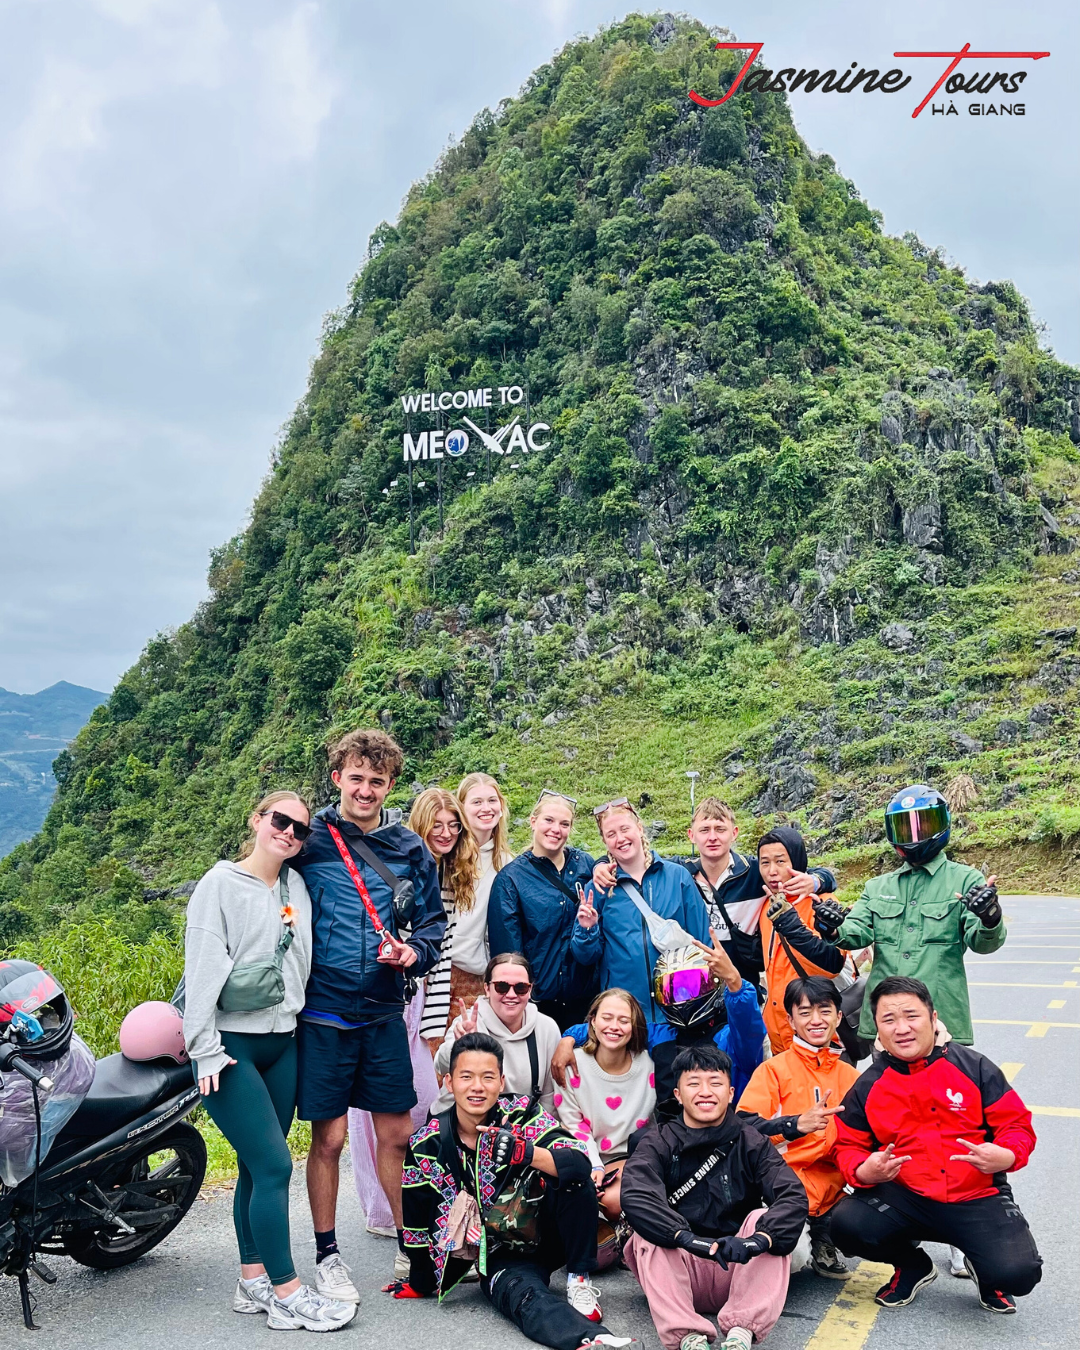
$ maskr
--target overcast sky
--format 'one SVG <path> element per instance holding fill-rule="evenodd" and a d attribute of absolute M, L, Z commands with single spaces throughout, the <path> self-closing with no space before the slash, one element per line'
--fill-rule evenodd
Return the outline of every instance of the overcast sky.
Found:
<path fill-rule="evenodd" d="M 0 686 L 27 693 L 62 679 L 108 690 L 154 632 L 185 620 L 204 594 L 208 551 L 243 526 L 280 428 L 303 391 L 325 313 L 341 302 L 375 224 L 395 216 L 405 191 L 479 109 L 509 95 L 566 40 L 626 12 L 609 0 L 196 0 L 0 0 Z M 891 64 L 894 49 L 1049 49 L 1050 60 L 1024 63 L 1026 118 L 934 117 L 911 118 L 918 82 L 896 97 L 795 95 L 794 116 L 813 150 L 828 150 L 895 234 L 914 229 L 981 280 L 1010 277 L 1028 297 L 1059 356 L 1080 363 L 1077 233 L 1077 7 L 1073 0 L 911 0 L 902 7 L 855 0 L 700 0 L 693 13 L 764 46 L 768 66 Z M 924 70 L 927 89 L 944 61 L 895 62 Z"/>

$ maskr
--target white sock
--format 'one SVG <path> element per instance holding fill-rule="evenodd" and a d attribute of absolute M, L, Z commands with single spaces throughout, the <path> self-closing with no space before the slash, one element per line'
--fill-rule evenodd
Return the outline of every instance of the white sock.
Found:
<path fill-rule="evenodd" d="M 242 1276 L 240 1282 L 245 1288 L 250 1289 L 261 1282 L 267 1279 L 265 1272 L 263 1274 L 249 1279 Z"/>
<path fill-rule="evenodd" d="M 753 1337 L 749 1330 L 737 1326 L 729 1329 L 724 1337 L 724 1342 L 736 1342 L 746 1350 L 751 1350 Z"/>
<path fill-rule="evenodd" d="M 278 1300 L 280 1302 L 287 1306 L 291 1306 L 292 1304 L 298 1297 L 302 1291 L 304 1286 L 301 1285 L 289 1295 Z"/>

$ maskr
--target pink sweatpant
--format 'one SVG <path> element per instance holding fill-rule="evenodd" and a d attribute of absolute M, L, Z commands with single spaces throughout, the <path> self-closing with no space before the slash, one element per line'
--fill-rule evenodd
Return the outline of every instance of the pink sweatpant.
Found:
<path fill-rule="evenodd" d="M 766 1337 L 777 1321 L 785 1303 L 790 1273 L 790 1256 L 758 1255 L 745 1265 L 731 1264 L 726 1271 L 713 1260 L 699 1258 L 681 1248 L 665 1248 L 654 1245 L 635 1233 L 624 1250 L 625 1260 L 647 1297 L 650 1313 L 664 1350 L 678 1350 L 683 1337 L 690 1333 L 704 1334 L 711 1343 L 717 1331 L 703 1313 L 719 1314 L 718 1325 L 723 1336 L 735 1325 L 749 1330 L 758 1342 Z M 764 1209 L 749 1213 L 738 1234 L 745 1237 L 753 1233 Z"/>

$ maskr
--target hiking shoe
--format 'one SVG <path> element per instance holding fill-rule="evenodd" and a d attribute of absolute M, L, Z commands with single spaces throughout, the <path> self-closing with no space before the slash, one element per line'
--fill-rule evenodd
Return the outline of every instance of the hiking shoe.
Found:
<path fill-rule="evenodd" d="M 298 1291 L 286 1302 L 274 1296 L 269 1310 L 267 1325 L 271 1330 L 293 1330 L 304 1329 L 315 1332 L 329 1332 L 337 1330 L 351 1322 L 358 1312 L 356 1302 L 328 1299 L 308 1286 L 302 1284 Z"/>
<path fill-rule="evenodd" d="M 949 1272 L 952 1277 L 968 1280 L 971 1276 L 967 1267 L 964 1253 L 955 1246 L 950 1246 L 950 1255 Z"/>
<path fill-rule="evenodd" d="M 1017 1310 L 1015 1299 L 1010 1295 L 1002 1291 L 990 1288 L 979 1283 L 973 1267 L 965 1256 L 966 1275 L 976 1284 L 980 1304 L 986 1310 L 1000 1314 L 1014 1314 Z"/>
<path fill-rule="evenodd" d="M 810 1264 L 815 1273 L 826 1278 L 845 1279 L 849 1276 L 850 1272 L 840 1257 L 834 1245 L 823 1238 L 811 1241 L 811 1255 Z"/>
<path fill-rule="evenodd" d="M 351 1272 L 338 1252 L 333 1252 L 316 1264 L 315 1287 L 318 1293 L 325 1298 L 358 1304 L 360 1300 L 360 1294 L 351 1280 Z"/>
<path fill-rule="evenodd" d="M 680 1350 L 710 1350 L 710 1344 L 706 1336 L 700 1333 L 689 1333 L 680 1341 Z"/>
<path fill-rule="evenodd" d="M 233 1305 L 233 1311 L 242 1314 L 268 1313 L 274 1294 L 274 1289 L 267 1275 L 263 1274 L 246 1286 L 242 1280 L 238 1280 Z"/>
<path fill-rule="evenodd" d="M 874 1300 L 880 1306 L 890 1308 L 906 1306 L 912 1302 L 920 1290 L 935 1280 L 938 1274 L 937 1269 L 930 1257 L 921 1248 L 914 1251 L 912 1260 L 907 1266 L 895 1268 L 891 1280 L 877 1291 Z"/>
<path fill-rule="evenodd" d="M 599 1322 L 602 1318 L 599 1297 L 599 1290 L 584 1276 L 577 1276 L 567 1279 L 567 1300 L 571 1307 L 593 1322 Z"/>

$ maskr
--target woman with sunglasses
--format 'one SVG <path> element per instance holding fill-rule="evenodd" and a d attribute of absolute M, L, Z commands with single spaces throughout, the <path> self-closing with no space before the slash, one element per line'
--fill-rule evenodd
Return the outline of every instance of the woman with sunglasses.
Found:
<path fill-rule="evenodd" d="M 540 1012 L 531 1000 L 533 988 L 533 968 L 527 957 L 519 953 L 504 953 L 492 957 L 484 973 L 484 992 L 471 1007 L 462 1006 L 461 1013 L 451 1025 L 434 1061 L 435 1070 L 444 1085 L 449 1072 L 451 1051 L 456 1040 L 471 1032 L 482 1032 L 495 1038 L 502 1046 L 506 1094 L 513 1096 L 537 1096 L 542 1105 L 554 1115 L 553 1086 L 550 1064 L 561 1037 L 558 1024 L 550 1017 Z M 449 1087 L 444 1086 L 429 1109 L 436 1115 L 454 1103 Z"/>
<path fill-rule="evenodd" d="M 462 806 L 453 794 L 443 789 L 429 788 L 419 794 L 412 804 L 407 827 L 421 837 L 436 860 L 447 925 L 439 960 L 426 977 L 423 1014 L 420 1023 L 420 1033 L 434 1056 L 453 1017 L 451 968 L 454 954 L 454 941 L 459 922 L 475 915 L 478 899 L 477 891 L 481 876 L 481 850 L 467 825 Z M 482 898 L 483 926 L 486 933 L 487 895 Z M 486 859 L 489 866 L 494 849 L 489 845 Z"/>
<path fill-rule="evenodd" d="M 438 864 L 443 903 L 448 922 L 438 963 L 427 975 L 423 987 L 404 1008 L 417 1104 L 411 1112 L 415 1129 L 426 1123 L 428 1104 L 439 1090 L 431 1060 L 443 1040 L 450 1017 L 450 965 L 457 896 L 471 896 L 477 871 L 477 851 L 454 795 L 442 789 L 432 788 L 421 792 L 413 802 L 406 827 L 422 838 Z M 397 1238 L 393 1214 L 377 1173 L 377 1142 L 371 1113 L 357 1108 L 348 1109 L 350 1149 L 354 1180 L 368 1232 L 380 1237 Z M 395 1279 L 407 1274 L 407 1260 L 399 1251 L 395 1263 Z"/>
<path fill-rule="evenodd" d="M 647 909 L 659 920 L 673 919 L 690 937 L 709 945 L 709 921 L 704 902 L 690 874 L 683 868 L 654 854 L 646 842 L 643 822 L 625 796 L 603 804 L 593 811 L 602 839 L 615 870 L 615 885 L 607 892 L 591 881 L 576 916 L 571 945 L 572 956 L 585 967 L 599 967 L 600 988 L 624 987 L 637 998 L 649 1023 L 664 1023 L 663 1010 L 655 1003 L 653 975 L 658 953 L 649 935 Z"/>
<path fill-rule="evenodd" d="M 294 1114 L 297 1076 L 296 1019 L 305 1002 L 305 988 L 311 964 L 311 901 L 300 873 L 285 866 L 311 832 L 309 806 L 294 792 L 276 791 L 262 798 L 249 819 L 250 836 L 237 861 L 219 861 L 199 882 L 189 902 L 186 919 L 184 1032 L 205 1108 L 237 1154 L 239 1175 L 234 1197 L 234 1221 L 242 1265 L 232 1308 L 238 1313 L 267 1314 L 272 1329 L 328 1331 L 346 1325 L 356 1314 L 356 1305 L 329 1299 L 299 1281 L 291 1254 L 288 1205 L 292 1160 L 286 1140 Z M 225 987 L 246 966 L 270 960 L 279 964 L 284 997 L 261 1008 L 256 1000 L 280 993 L 251 990 L 245 1000 Z M 222 1011 L 221 1003 L 246 1002 L 250 1011 Z"/>

